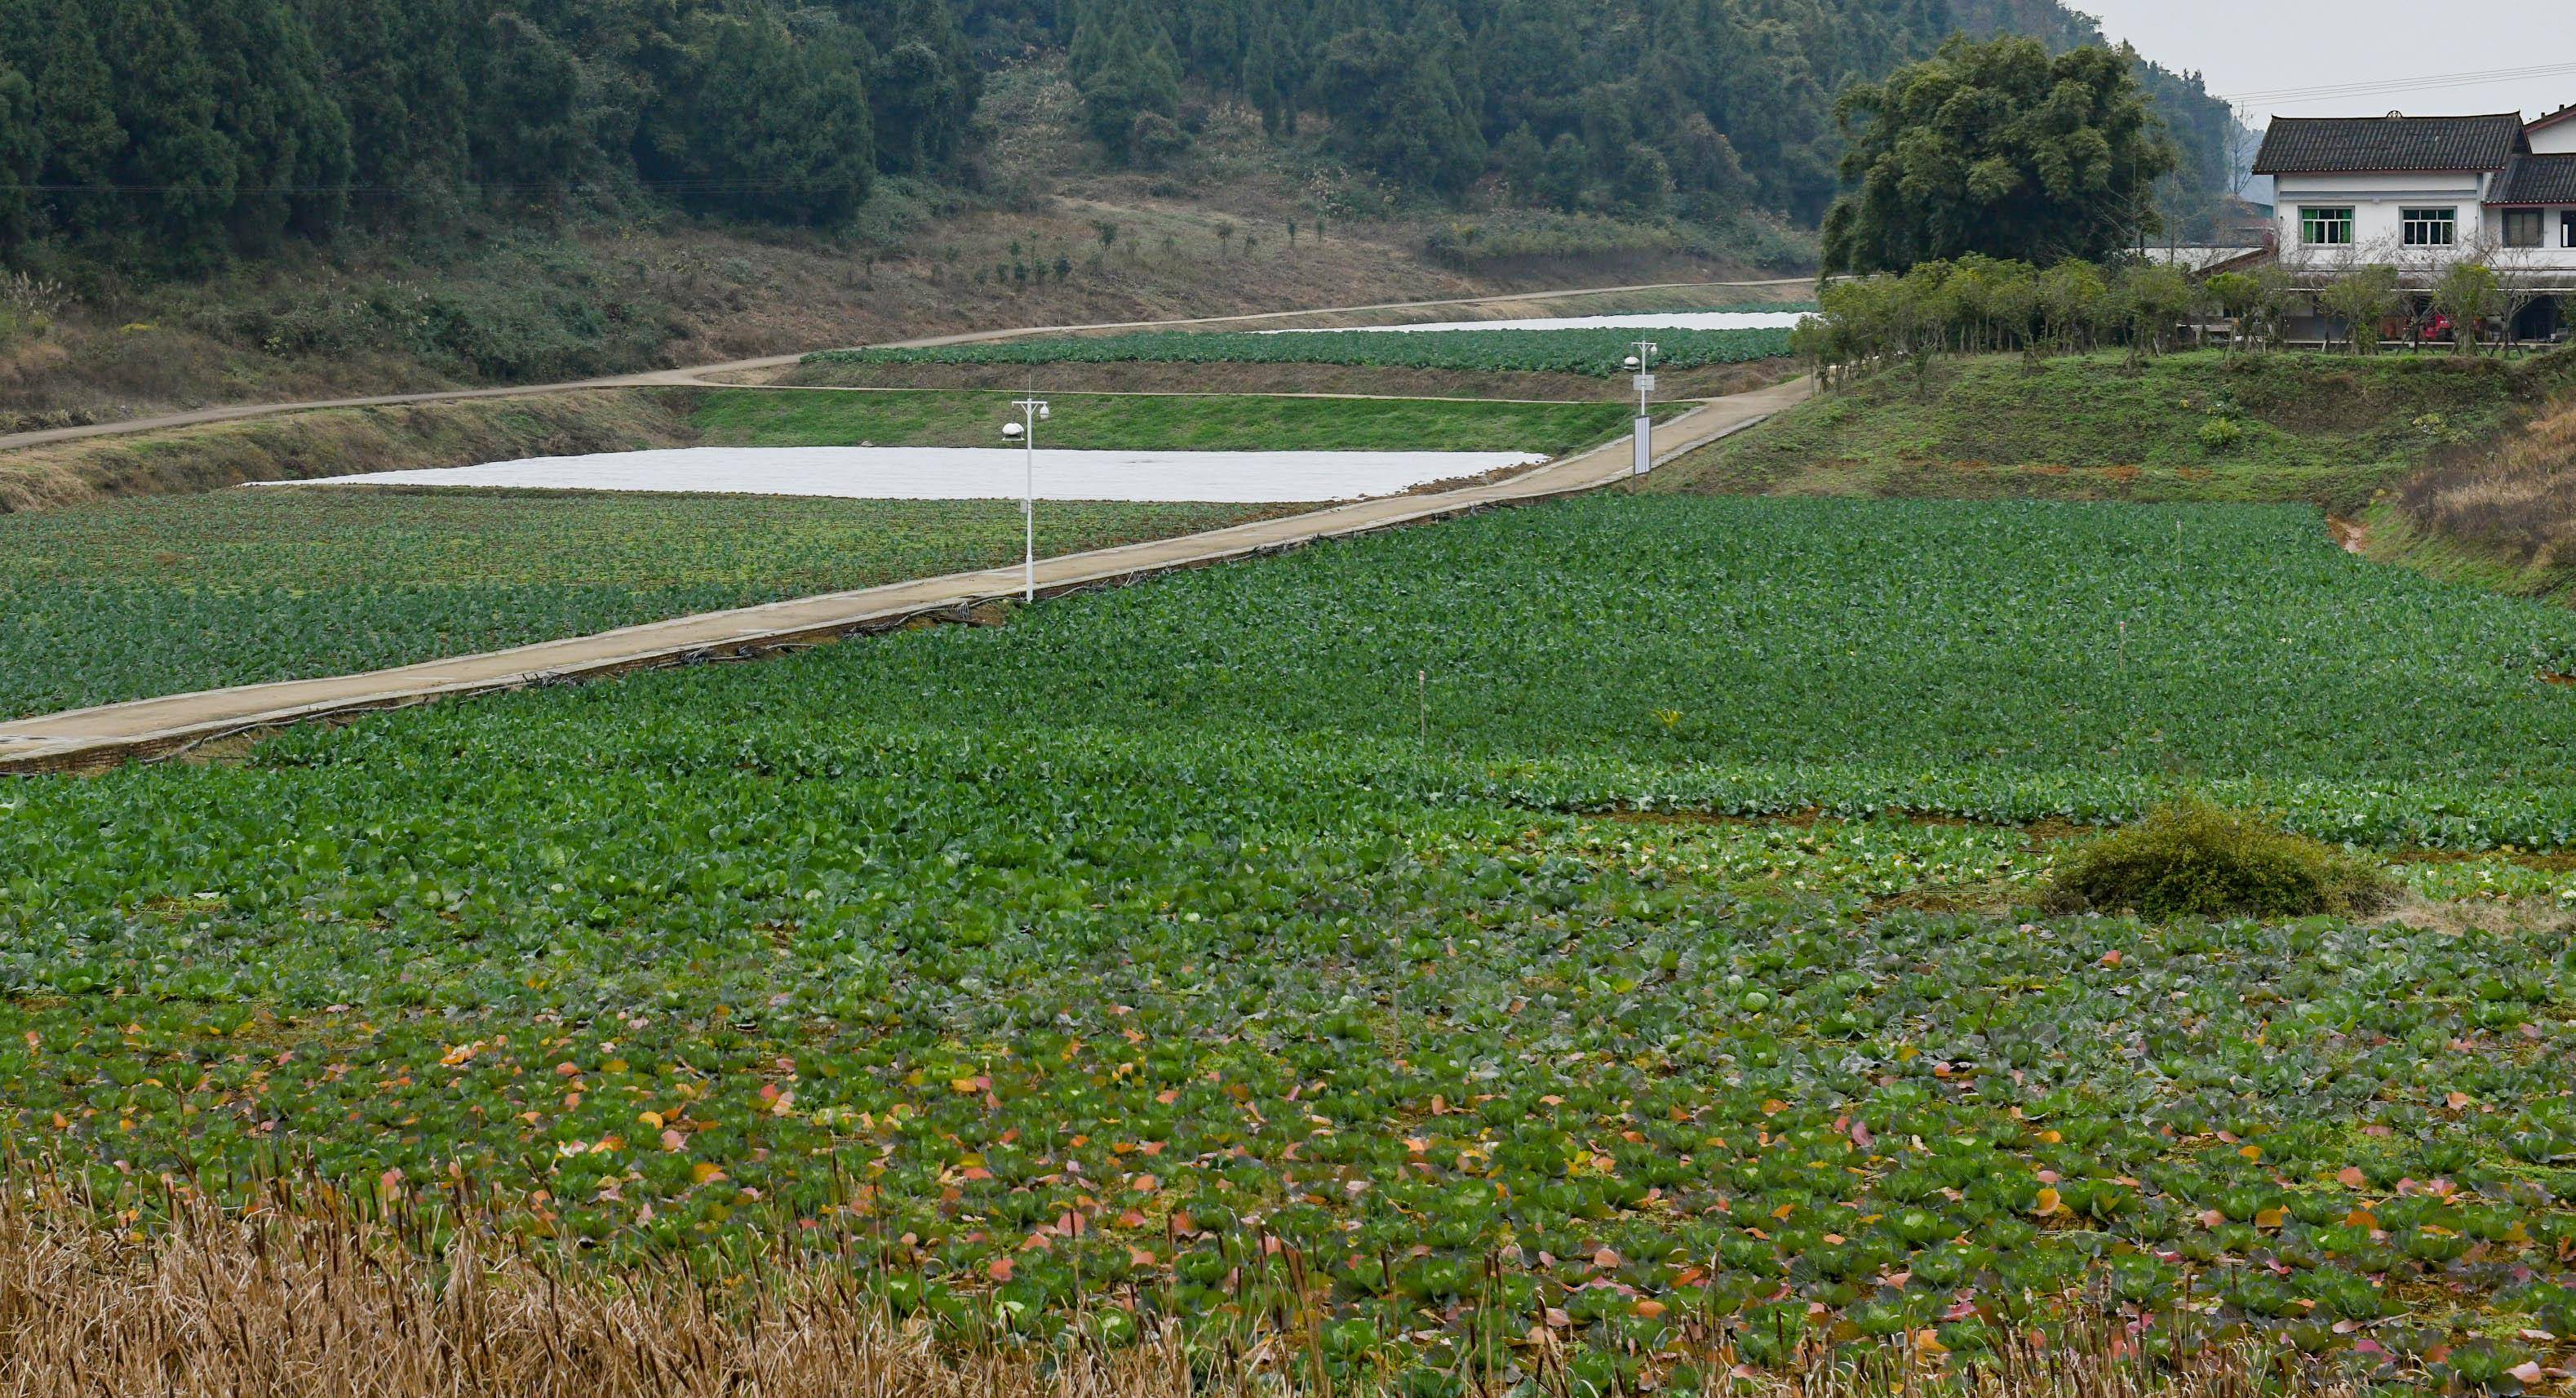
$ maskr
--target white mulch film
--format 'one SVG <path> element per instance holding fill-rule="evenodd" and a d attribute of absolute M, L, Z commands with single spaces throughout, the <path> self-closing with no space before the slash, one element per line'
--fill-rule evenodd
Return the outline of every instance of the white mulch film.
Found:
<path fill-rule="evenodd" d="M 1389 331 L 1416 333 L 1511 330 L 1587 330 L 1612 329 L 1721 331 L 1725 330 L 1793 328 L 1812 313 L 1804 312 L 1740 312 L 1718 313 L 1680 312 L 1544 319 L 1531 319 L 1318 329 L 1292 329 L 1258 332 L 1268 334 L 1382 333 Z"/>
<path fill-rule="evenodd" d="M 1022 498 L 1026 476 L 1025 452 L 1017 449 L 901 448 L 698 448 L 524 460 L 469 467 L 386 472 L 271 484 L 520 488 L 925 500 Z M 1040 499 L 1065 501 L 1252 503 L 1317 503 L 1395 494 L 1421 486 L 1545 462 L 1546 456 L 1516 453 L 1359 452 L 1186 452 L 1054 451 L 1038 450 L 1035 491 Z"/>

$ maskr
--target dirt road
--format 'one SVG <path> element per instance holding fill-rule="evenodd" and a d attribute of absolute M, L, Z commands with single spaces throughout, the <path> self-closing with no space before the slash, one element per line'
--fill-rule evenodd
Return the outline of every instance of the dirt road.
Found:
<path fill-rule="evenodd" d="M 90 771 L 182 751 L 215 739 L 320 718 L 696 661 L 754 656 L 893 629 L 924 616 L 959 616 L 978 604 L 1021 595 L 1022 570 L 1013 566 L 665 621 L 578 638 L 352 676 L 267 684 L 156 699 L 0 723 L 0 775 Z M 1210 532 L 1046 560 L 1037 565 L 1037 591 L 1051 595 L 1132 581 L 1170 571 L 1291 549 L 1313 542 L 1438 520 L 1487 508 L 1588 491 L 1624 480 L 1632 469 L 1633 442 L 1625 437 L 1613 445 L 1506 479 L 1445 493 L 1377 499 Z M 1800 380 L 1706 403 L 1659 429 L 1661 461 L 1749 427 L 1805 399 L 1812 386 Z"/>

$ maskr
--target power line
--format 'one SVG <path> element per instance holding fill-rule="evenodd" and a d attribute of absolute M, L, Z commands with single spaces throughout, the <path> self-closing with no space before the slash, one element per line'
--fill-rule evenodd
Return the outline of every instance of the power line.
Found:
<path fill-rule="evenodd" d="M 2226 95 L 2222 100 L 2239 103 L 2289 103 L 2381 93 L 2421 91 L 2525 81 L 2576 74 L 2576 63 L 2560 63 L 2517 69 L 2480 71 L 2395 79 L 2378 82 L 2359 82 Z"/>
<path fill-rule="evenodd" d="M 40 184 L 0 184 L 0 192 L 116 196 L 219 195 L 223 197 L 341 195 L 353 197 L 406 198 L 423 194 L 424 189 L 368 186 L 220 185 L 90 185 Z M 526 184 L 495 184 L 463 182 L 444 192 L 495 194 L 557 193 L 572 194 L 613 193 L 630 190 L 688 193 L 787 193 L 827 187 L 834 182 L 818 179 L 800 181 L 740 181 L 706 180 L 646 181 L 609 185 L 540 183 Z"/>

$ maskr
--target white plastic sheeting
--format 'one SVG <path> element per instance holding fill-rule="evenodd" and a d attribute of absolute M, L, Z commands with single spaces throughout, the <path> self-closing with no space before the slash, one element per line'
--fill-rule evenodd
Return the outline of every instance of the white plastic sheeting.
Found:
<path fill-rule="evenodd" d="M 1390 331 L 1416 333 L 1511 330 L 1592 330 L 1615 329 L 1720 331 L 1724 330 L 1792 328 L 1813 313 L 1794 311 L 1786 312 L 1683 312 L 1546 319 L 1530 319 L 1317 329 L 1289 329 L 1258 332 L 1268 334 L 1384 333 Z"/>
<path fill-rule="evenodd" d="M 524 460 L 468 467 L 384 472 L 300 482 L 323 486 L 524 488 L 930 500 L 1021 498 L 1027 471 L 1023 449 L 902 448 L 700 448 Z M 1041 450 L 1036 461 L 1036 495 L 1047 500 L 1242 503 L 1311 503 L 1396 494 L 1430 483 L 1467 478 L 1546 461 L 1544 456 L 1510 453 L 1369 452 L 1158 452 Z"/>

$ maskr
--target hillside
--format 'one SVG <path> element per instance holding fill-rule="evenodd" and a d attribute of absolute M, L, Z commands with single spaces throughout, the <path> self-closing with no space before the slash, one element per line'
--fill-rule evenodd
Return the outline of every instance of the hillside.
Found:
<path fill-rule="evenodd" d="M 851 225 L 837 230 L 768 228 L 667 214 L 632 220 L 602 209 L 532 224 L 481 212 L 437 233 L 351 235 L 187 279 L 133 280 L 91 269 L 91 290 L 67 287 L 12 336 L 0 285 L 0 433 L 212 404 L 565 380 L 851 344 L 1024 325 L 1139 320 L 1596 285 L 1789 276 L 1813 257 L 1803 234 L 1756 220 L 1726 236 L 1673 221 L 1516 217 L 1468 259 L 1433 257 L 1429 244 L 1458 223 L 1408 205 L 1366 216 L 1316 217 L 1313 202 L 1375 187 L 1269 140 L 1242 107 L 1215 112 L 1192 147 L 1161 171 L 1120 166 L 1082 135 L 1079 100 L 1061 62 L 1047 59 L 994 74 L 979 107 L 981 194 L 968 195 L 908 178 L 879 183 Z"/>
<path fill-rule="evenodd" d="M 1835 191 L 1833 97 L 1844 85 L 1927 53 L 1970 10 L 1935 0 L 1704 0 L 1659 10 L 1524 0 L 1512 4 L 1149 0 L 913 0 L 775 9 L 756 0 L 659 7 L 562 0 L 503 8 L 487 0 L 216 0 L 189 7 L 0 0 L 0 337 L 0 431 L 223 401 L 567 378 L 940 331 L 1709 276 L 1812 266 L 1812 222 Z M 2015 21 L 2055 33 L 2069 13 L 2051 0 Z"/>

